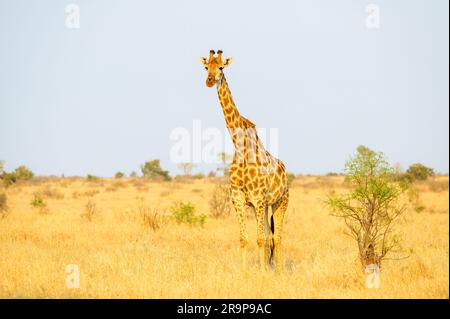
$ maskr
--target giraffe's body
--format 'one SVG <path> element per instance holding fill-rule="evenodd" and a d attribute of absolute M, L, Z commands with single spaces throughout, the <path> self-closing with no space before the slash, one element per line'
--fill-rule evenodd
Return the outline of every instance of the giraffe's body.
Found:
<path fill-rule="evenodd" d="M 265 267 L 266 263 L 274 256 L 276 265 L 278 270 L 282 269 L 281 251 L 280 253 L 282 227 L 289 196 L 286 170 L 283 162 L 273 156 L 265 150 L 257 134 L 255 125 L 250 121 L 240 115 L 233 100 L 229 87 L 222 71 L 223 67 L 229 65 L 229 58 L 223 63 L 221 57 L 221 50 L 216 59 L 211 52 L 209 61 L 202 60 L 209 72 L 207 82 L 208 87 L 212 83 L 217 85 L 217 90 L 227 127 L 230 133 L 235 149 L 232 163 L 229 172 L 231 187 L 231 198 L 236 211 L 240 226 L 240 239 L 244 265 L 246 261 L 246 251 L 248 240 L 245 222 L 245 210 L 248 205 L 254 208 L 257 222 L 257 242 L 259 250 L 260 262 L 261 267 Z M 269 207 L 272 207 L 272 216 L 269 216 Z"/>

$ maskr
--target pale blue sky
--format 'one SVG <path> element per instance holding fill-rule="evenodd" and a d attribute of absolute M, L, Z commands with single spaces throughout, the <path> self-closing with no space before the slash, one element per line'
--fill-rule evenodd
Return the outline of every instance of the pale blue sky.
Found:
<path fill-rule="evenodd" d="M 168 157 L 173 142 L 168 137 L 175 127 L 192 128 L 193 120 L 201 120 L 203 126 L 224 129 L 225 125 L 215 90 L 205 87 L 206 73 L 197 58 L 212 49 L 220 49 L 235 59 L 226 74 L 235 101 L 241 113 L 260 127 L 279 128 L 279 155 L 290 171 L 302 174 L 341 171 L 345 161 L 360 143 L 384 152 L 392 163 L 399 162 L 405 167 L 414 162 L 421 162 L 441 172 L 449 172 L 449 79 L 448 0 L 419 1 L 403 0 L 375 1 L 350 0 L 268 1 L 108 1 L 0 0 L 0 159 L 6 161 L 8 170 L 22 164 L 29 166 L 36 174 L 97 175 L 110 176 L 119 170 L 129 173 L 146 160 L 159 157 L 163 167 L 174 173 L 179 172 Z M 81 6 L 80 29 L 67 29 L 65 25 L 65 6 L 72 2 Z M 380 6 L 380 29 L 367 29 L 365 7 L 370 2 Z M 215 167 L 202 164 L 197 170 L 207 172 Z"/>

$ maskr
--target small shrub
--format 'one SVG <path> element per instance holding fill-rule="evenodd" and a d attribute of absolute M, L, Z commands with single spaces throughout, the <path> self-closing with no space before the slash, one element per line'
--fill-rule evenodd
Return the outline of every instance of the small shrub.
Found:
<path fill-rule="evenodd" d="M 423 212 L 426 208 L 424 205 L 420 204 L 418 204 L 418 205 L 414 207 L 414 210 L 418 213 L 419 213 Z"/>
<path fill-rule="evenodd" d="M 112 186 L 118 188 L 123 188 L 127 186 L 125 182 L 121 181 L 117 181 L 113 183 Z"/>
<path fill-rule="evenodd" d="M 90 191 L 81 192 L 75 191 L 72 193 L 72 197 L 75 199 L 82 197 L 92 197 L 98 194 L 99 194 L 99 190 L 88 190 Z"/>
<path fill-rule="evenodd" d="M 216 175 L 217 175 L 215 171 L 210 171 L 207 176 L 210 177 L 216 177 Z"/>
<path fill-rule="evenodd" d="M 90 174 L 88 174 L 86 178 L 88 180 L 86 181 L 95 182 L 99 180 L 99 178 L 98 177 Z"/>
<path fill-rule="evenodd" d="M 94 216 L 98 215 L 98 210 L 96 205 L 96 203 L 90 200 L 86 203 L 85 208 L 85 212 L 81 214 L 82 215 L 80 216 L 88 221 L 93 221 L 91 220 L 95 217 Z"/>
<path fill-rule="evenodd" d="M 58 199 L 62 199 L 64 198 L 64 194 L 57 189 L 56 188 L 46 187 L 38 192 L 42 197 L 47 198 Z"/>
<path fill-rule="evenodd" d="M 145 180 L 141 179 L 134 179 L 129 182 L 136 188 L 145 187 L 147 184 Z"/>
<path fill-rule="evenodd" d="M 325 175 L 327 176 L 339 176 L 339 174 L 335 172 L 330 172 Z"/>
<path fill-rule="evenodd" d="M 109 186 L 105 188 L 105 191 L 108 192 L 113 192 L 117 191 L 117 187 L 111 186 Z"/>
<path fill-rule="evenodd" d="M 431 180 L 427 182 L 428 188 L 431 192 L 437 192 L 448 191 L 449 189 L 449 185 L 448 180 L 442 181 L 435 180 Z"/>
<path fill-rule="evenodd" d="M 129 176 L 133 178 L 136 177 L 137 177 L 137 173 L 134 171 L 132 171 Z"/>
<path fill-rule="evenodd" d="M 178 175 L 174 177 L 173 181 L 176 183 L 191 184 L 193 183 L 195 178 L 194 176 L 182 175 Z"/>
<path fill-rule="evenodd" d="M 314 181 L 304 183 L 303 185 L 305 188 L 312 189 L 332 189 L 337 187 L 343 185 L 337 181 L 334 177 L 326 176 L 317 176 L 314 180 Z"/>
<path fill-rule="evenodd" d="M 136 187 L 136 190 L 139 192 L 148 192 L 149 188 L 147 187 Z"/>
<path fill-rule="evenodd" d="M 125 175 L 124 173 L 119 171 L 119 172 L 116 173 L 115 176 L 116 179 L 120 179 L 126 176 Z"/>
<path fill-rule="evenodd" d="M 46 205 L 45 201 L 39 193 L 35 193 L 33 199 L 30 204 L 32 206 L 36 208 L 38 208 L 45 207 Z"/>
<path fill-rule="evenodd" d="M 146 181 L 147 180 L 141 179 L 132 179 L 130 183 L 135 187 L 137 191 L 141 192 L 148 191 L 148 185 Z"/>
<path fill-rule="evenodd" d="M 67 188 L 69 185 L 69 183 L 65 181 L 61 181 L 60 184 L 61 187 L 63 188 Z"/>
<path fill-rule="evenodd" d="M 209 204 L 211 212 L 212 217 L 216 218 L 221 217 L 227 216 L 230 214 L 232 206 L 231 199 L 231 192 L 229 184 L 217 184 L 214 188 L 212 194 Z"/>
<path fill-rule="evenodd" d="M 192 176 L 194 177 L 192 178 L 197 179 L 201 179 L 205 178 L 205 175 L 202 173 L 198 173 Z"/>
<path fill-rule="evenodd" d="M 37 209 L 38 213 L 42 214 L 46 214 L 49 213 L 48 207 L 41 194 L 37 193 L 35 193 L 33 199 L 30 203 L 30 205 L 36 209 Z"/>
<path fill-rule="evenodd" d="M 92 190 L 86 191 L 83 193 L 83 196 L 88 197 L 93 197 L 98 194 L 100 193 L 100 191 L 96 189 Z"/>
<path fill-rule="evenodd" d="M 197 216 L 195 212 L 195 207 L 190 202 L 186 203 L 180 202 L 171 207 L 172 215 L 175 219 L 177 223 L 185 223 L 191 225 L 191 226 L 195 225 L 199 225 L 203 227 L 206 219 L 206 215 L 202 214 Z"/>
<path fill-rule="evenodd" d="M 144 226 L 150 228 L 154 231 L 158 230 L 159 229 L 165 224 L 166 220 L 163 215 L 160 214 L 157 209 L 150 209 L 150 207 L 143 205 L 145 204 L 140 204 L 138 209 Z"/>
<path fill-rule="evenodd" d="M 415 212 L 419 213 L 423 212 L 426 208 L 422 201 L 419 193 L 417 189 L 413 184 L 411 187 L 409 187 L 406 194 L 411 207 L 413 208 Z"/>
<path fill-rule="evenodd" d="M 7 199 L 6 194 L 2 193 L 0 195 L 0 219 L 3 219 L 7 217 L 8 213 Z"/>
<path fill-rule="evenodd" d="M 413 180 L 412 176 L 406 173 L 399 173 L 393 172 L 390 176 L 392 181 L 395 182 L 407 184 L 411 184 L 411 183 Z"/>
<path fill-rule="evenodd" d="M 413 180 L 425 180 L 429 177 L 434 175 L 434 172 L 432 168 L 427 167 L 424 165 L 419 163 L 415 163 L 415 164 L 410 165 L 406 172 L 411 178 Z"/>
<path fill-rule="evenodd" d="M 17 182 L 17 177 L 15 173 L 14 172 L 6 173 L 8 172 L 3 172 L 0 176 L 0 178 L 3 182 L 6 187 L 7 187 Z"/>

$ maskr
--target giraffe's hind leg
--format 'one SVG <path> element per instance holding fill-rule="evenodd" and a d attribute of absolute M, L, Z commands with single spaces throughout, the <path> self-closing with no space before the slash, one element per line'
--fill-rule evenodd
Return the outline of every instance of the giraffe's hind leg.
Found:
<path fill-rule="evenodd" d="M 274 226 L 273 221 L 273 217 L 269 211 L 269 206 L 266 206 L 265 217 L 265 236 L 266 240 L 265 247 L 265 263 L 271 267 L 273 266 L 274 249 L 273 240 L 273 228 Z"/>
<path fill-rule="evenodd" d="M 281 272 L 283 269 L 283 262 L 281 254 L 281 243 L 282 231 L 284 223 L 284 219 L 285 213 L 288 207 L 289 195 L 288 191 L 286 191 L 282 198 L 276 203 L 272 206 L 273 214 L 273 226 L 274 232 L 273 236 L 274 254 L 275 263 L 277 272 Z"/>

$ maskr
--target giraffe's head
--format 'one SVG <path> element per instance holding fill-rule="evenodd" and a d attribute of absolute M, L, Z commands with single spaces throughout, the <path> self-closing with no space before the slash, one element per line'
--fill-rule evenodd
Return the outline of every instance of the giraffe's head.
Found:
<path fill-rule="evenodd" d="M 222 52 L 223 51 L 219 50 L 217 56 L 214 56 L 216 51 L 211 50 L 209 55 L 209 59 L 204 57 L 200 57 L 200 61 L 204 66 L 208 73 L 206 81 L 206 86 L 211 87 L 218 82 L 222 80 L 223 74 L 223 69 L 231 64 L 232 59 L 231 57 L 227 58 L 223 61 L 222 58 Z"/>

